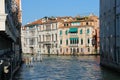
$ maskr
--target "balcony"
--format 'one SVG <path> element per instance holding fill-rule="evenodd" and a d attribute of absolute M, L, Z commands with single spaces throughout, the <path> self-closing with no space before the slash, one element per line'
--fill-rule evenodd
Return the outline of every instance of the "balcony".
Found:
<path fill-rule="evenodd" d="M 35 45 L 34 44 L 30 44 L 29 47 L 34 47 Z"/>
<path fill-rule="evenodd" d="M 69 44 L 69 47 L 78 47 L 78 44 Z"/>
<path fill-rule="evenodd" d="M 78 33 L 69 33 L 69 36 L 72 37 L 78 37 Z"/>
<path fill-rule="evenodd" d="M 51 44 L 51 41 L 44 41 L 43 43 L 47 45 L 48 43 L 48 45 Z"/>

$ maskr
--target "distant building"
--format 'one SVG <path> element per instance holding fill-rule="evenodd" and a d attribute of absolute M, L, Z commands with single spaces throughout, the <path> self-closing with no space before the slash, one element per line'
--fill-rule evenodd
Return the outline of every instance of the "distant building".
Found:
<path fill-rule="evenodd" d="M 97 28 L 99 28 L 99 20 L 97 16 L 92 15 L 82 18 L 81 17 L 79 21 L 79 17 L 78 20 L 74 19 L 74 20 L 67 21 L 61 22 L 63 23 L 59 26 L 58 30 L 59 34 L 58 33 L 59 37 L 58 35 L 59 38 L 58 43 L 60 51 L 60 54 L 72 54 L 70 55 L 74 54 L 72 55 L 88 54 L 95 54 L 95 50 L 97 50 L 97 47 L 93 46 L 98 44 L 95 43 L 96 40 L 98 40 L 93 38 L 98 35 L 96 35 L 97 31 Z M 95 44 L 92 44 L 93 43 Z"/>
<path fill-rule="evenodd" d="M 98 17 L 94 15 L 89 15 L 91 16 L 72 18 L 74 17 L 59 17 L 51 18 L 45 17 L 32 23 L 30 23 L 26 25 L 22 28 L 22 34 L 23 32 L 25 33 L 21 36 L 25 36 L 21 39 L 23 39 L 23 43 L 22 41 L 23 47 L 23 53 L 33 53 L 33 54 L 38 52 L 39 51 L 43 54 L 50 54 L 67 55 L 73 55 L 90 54 L 97 54 L 95 53 L 98 47 L 94 47 L 97 45 L 97 32 L 99 28 L 99 21 Z M 31 38 L 33 38 L 33 35 L 29 34 L 30 30 L 34 31 L 36 36 L 34 39 L 35 41 L 32 42 L 35 43 L 31 48 L 29 43 Z M 30 35 L 28 40 L 28 35 Z M 36 38 L 38 39 L 35 40 L 35 38 Z M 32 29 L 31 27 L 32 25 Z M 27 47 L 28 46 L 30 47 Z"/>
<path fill-rule="evenodd" d="M 101 0 L 100 3 L 100 47 L 101 61 L 101 65 L 103 65 L 111 68 L 118 69 L 116 70 L 120 71 L 120 0 Z"/>
<path fill-rule="evenodd" d="M 4 79 L 2 78 L 10 78 L 10 76 L 12 76 L 17 68 L 18 67 L 20 66 L 21 60 L 21 48 L 20 33 L 22 19 L 21 18 L 21 0 L 0 0 L 0 71 L 1 71 L 0 74 L 0 80 Z M 7 76 L 5 77 L 4 74 L 6 74 L 7 72 Z M 3 68 L 8 67 L 5 69 Z M 3 70 L 5 72 L 2 72 Z M 7 71 L 8 68 L 8 73 Z M 2 69 L 2 71 L 1 70 Z"/>

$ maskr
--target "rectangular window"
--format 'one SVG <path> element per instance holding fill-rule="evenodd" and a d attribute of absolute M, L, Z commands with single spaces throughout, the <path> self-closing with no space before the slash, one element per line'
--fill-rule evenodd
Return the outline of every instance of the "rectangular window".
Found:
<path fill-rule="evenodd" d="M 70 40 L 70 44 L 72 44 L 72 40 Z"/>
<path fill-rule="evenodd" d="M 60 40 L 60 44 L 62 44 L 62 40 Z"/>
<path fill-rule="evenodd" d="M 57 33 L 56 35 L 56 42 L 57 40 Z"/>
<path fill-rule="evenodd" d="M 44 41 L 44 34 L 43 36 L 43 43 Z"/>
<path fill-rule="evenodd" d="M 52 41 L 54 41 L 54 35 L 52 33 Z"/>
<path fill-rule="evenodd" d="M 62 48 L 61 47 L 60 52 L 62 52 Z"/>
<path fill-rule="evenodd" d="M 57 22 L 56 24 L 56 30 L 57 28 Z"/>
<path fill-rule="evenodd" d="M 79 40 L 77 38 L 77 44 L 79 44 Z"/>
<path fill-rule="evenodd" d="M 30 40 L 29 38 L 29 43 L 30 45 L 34 45 L 34 39 L 32 37 Z"/>
<path fill-rule="evenodd" d="M 68 45 L 68 40 L 66 40 L 66 45 Z"/>
<path fill-rule="evenodd" d="M 73 44 L 75 44 L 75 40 L 74 39 L 72 40 Z"/>
<path fill-rule="evenodd" d="M 56 43 L 56 47 L 57 49 L 57 45 Z"/>
<path fill-rule="evenodd" d="M 83 39 L 81 39 L 81 45 L 83 45 Z"/>
<path fill-rule="evenodd" d="M 90 48 L 88 48 L 88 52 L 90 52 Z"/>
<path fill-rule="evenodd" d="M 83 52 L 83 48 L 81 48 L 81 52 Z"/>
<path fill-rule="evenodd" d="M 90 39 L 88 37 L 88 45 L 90 43 Z"/>
<path fill-rule="evenodd" d="M 77 53 L 79 53 L 79 48 L 77 48 Z"/>
<path fill-rule="evenodd" d="M 41 35 L 39 35 L 39 42 L 41 42 Z"/>
<path fill-rule="evenodd" d="M 86 22 L 86 25 L 88 25 L 88 22 Z"/>
<path fill-rule="evenodd" d="M 66 25 L 69 26 L 69 24 Z"/>
<path fill-rule="evenodd" d="M 66 48 L 66 52 L 68 52 L 68 48 Z"/>
<path fill-rule="evenodd" d="M 72 47 L 70 50 L 71 54 L 72 52 Z"/>
<path fill-rule="evenodd" d="M 66 24 L 63 25 L 66 26 Z"/>

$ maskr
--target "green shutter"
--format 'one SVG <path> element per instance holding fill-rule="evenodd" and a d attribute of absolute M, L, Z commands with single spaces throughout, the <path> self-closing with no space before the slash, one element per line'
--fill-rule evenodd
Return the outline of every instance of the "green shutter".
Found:
<path fill-rule="evenodd" d="M 68 33 L 67 29 L 65 33 L 66 33 L 67 36 Z"/>
<path fill-rule="evenodd" d="M 62 30 L 60 30 L 60 35 L 62 35 Z"/>
<path fill-rule="evenodd" d="M 80 34 L 82 34 L 82 28 L 80 31 Z"/>
<path fill-rule="evenodd" d="M 87 34 L 89 34 L 90 30 L 88 28 L 87 30 Z"/>
<path fill-rule="evenodd" d="M 70 42 L 73 42 L 70 44 L 78 44 L 79 40 L 79 38 L 77 37 L 75 38 L 70 38 Z"/>

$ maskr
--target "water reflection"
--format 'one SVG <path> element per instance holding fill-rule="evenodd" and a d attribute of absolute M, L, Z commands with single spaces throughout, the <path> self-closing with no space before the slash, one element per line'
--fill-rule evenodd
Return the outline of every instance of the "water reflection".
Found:
<path fill-rule="evenodd" d="M 25 64 L 24 64 L 18 73 L 15 77 L 14 80 L 120 80 L 119 74 L 114 73 L 105 69 L 100 67 L 99 64 L 99 56 L 78 56 L 80 57 L 76 56 L 77 57 L 69 56 L 53 56 L 47 57 L 46 55 L 43 59 L 43 62 L 36 62 L 34 63 L 34 67 L 26 67 Z"/>

